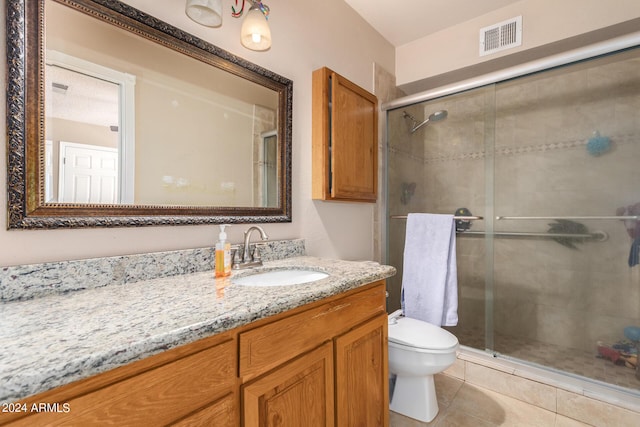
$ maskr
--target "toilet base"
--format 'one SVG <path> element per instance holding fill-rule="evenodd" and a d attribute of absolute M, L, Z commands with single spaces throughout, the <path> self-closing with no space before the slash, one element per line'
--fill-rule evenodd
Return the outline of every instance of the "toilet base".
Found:
<path fill-rule="evenodd" d="M 418 377 L 413 377 L 397 376 L 396 378 L 394 390 L 390 405 L 390 410 L 400 414 L 417 420 L 423 422 L 430 422 L 435 418 L 439 410 L 437 401 L 433 375 Z"/>

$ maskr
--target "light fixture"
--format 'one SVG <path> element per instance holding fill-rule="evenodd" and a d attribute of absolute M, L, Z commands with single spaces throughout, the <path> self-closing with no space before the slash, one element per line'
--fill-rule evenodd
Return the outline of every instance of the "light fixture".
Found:
<path fill-rule="evenodd" d="M 271 46 L 271 35 L 267 20 L 269 12 L 269 7 L 258 1 L 249 0 L 252 5 L 249 9 L 241 27 L 241 42 L 243 46 L 251 50 L 262 51 L 269 49 Z"/>
<path fill-rule="evenodd" d="M 187 0 L 185 11 L 188 16 L 194 21 L 202 25 L 210 27 L 219 27 L 222 23 L 222 0 Z"/>
<path fill-rule="evenodd" d="M 243 46 L 251 50 L 262 51 L 269 49 L 271 46 L 271 35 L 268 23 L 269 7 L 259 0 L 235 0 L 235 6 L 241 1 L 241 5 L 238 10 L 232 5 L 232 16 L 239 19 L 243 14 L 246 2 L 248 1 L 251 5 L 242 24 L 241 31 L 241 42 Z M 211 27 L 219 27 L 222 23 L 222 0 L 187 0 L 185 9 L 186 13 L 191 19 L 200 24 Z"/>

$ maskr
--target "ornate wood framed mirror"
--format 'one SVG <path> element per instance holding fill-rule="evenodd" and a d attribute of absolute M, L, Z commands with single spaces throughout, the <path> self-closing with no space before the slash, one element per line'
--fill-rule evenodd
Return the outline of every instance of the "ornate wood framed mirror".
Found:
<path fill-rule="evenodd" d="M 283 222 L 291 222 L 292 81 L 243 59 L 116 0 L 7 0 L 7 151 L 8 229 L 39 228 Z"/>

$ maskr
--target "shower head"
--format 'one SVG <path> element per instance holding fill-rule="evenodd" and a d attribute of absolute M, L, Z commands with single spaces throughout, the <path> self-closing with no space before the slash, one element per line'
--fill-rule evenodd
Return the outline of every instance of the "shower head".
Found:
<path fill-rule="evenodd" d="M 420 123 L 412 116 L 404 111 L 403 113 L 403 117 L 408 118 L 412 121 L 411 133 L 413 133 L 423 126 L 430 122 L 435 122 L 440 121 L 444 119 L 448 116 L 448 110 L 439 110 L 429 115 L 429 117 Z"/>
<path fill-rule="evenodd" d="M 430 115 L 428 119 L 431 121 L 439 121 L 445 119 L 448 115 L 448 111 L 446 110 L 439 110 Z"/>

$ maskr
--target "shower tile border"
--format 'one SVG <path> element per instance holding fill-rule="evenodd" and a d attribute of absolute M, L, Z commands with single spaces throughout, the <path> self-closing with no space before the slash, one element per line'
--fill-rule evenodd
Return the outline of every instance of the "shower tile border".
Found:
<path fill-rule="evenodd" d="M 445 374 L 484 388 L 489 388 L 494 391 L 540 407 L 549 410 L 549 402 L 544 400 L 544 407 L 535 398 L 523 398 L 522 390 L 512 392 L 507 388 L 501 388 L 482 381 L 473 373 L 478 371 L 475 365 L 496 371 L 495 375 L 500 376 L 511 375 L 515 383 L 523 384 L 527 381 L 533 383 L 525 386 L 550 390 L 555 396 L 555 412 L 560 415 L 590 423 L 588 419 L 582 418 L 577 418 L 577 413 L 584 412 L 585 407 L 605 408 L 608 413 L 615 414 L 616 419 L 627 420 L 637 420 L 640 416 L 640 397 L 635 397 L 627 393 L 603 386 L 513 361 L 495 358 L 490 354 L 476 349 L 463 347 L 458 353 L 456 362 L 443 373 Z M 583 409 L 576 410 L 576 405 Z"/>
<path fill-rule="evenodd" d="M 533 153 L 548 152 L 560 150 L 581 149 L 585 147 L 588 141 L 584 139 L 579 139 L 539 144 L 516 146 L 510 146 L 496 147 L 495 152 L 495 156 L 504 157 L 530 154 Z M 445 154 L 427 157 L 422 157 L 411 153 L 405 150 L 393 146 L 389 146 L 389 153 L 396 154 L 414 161 L 426 164 L 460 161 L 477 160 L 483 160 L 486 156 L 485 151 L 480 151 L 450 154 Z M 611 136 L 612 144 L 621 145 L 626 145 L 636 143 L 640 143 L 640 135 L 636 134 L 626 134 L 624 135 Z"/>

